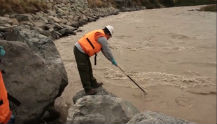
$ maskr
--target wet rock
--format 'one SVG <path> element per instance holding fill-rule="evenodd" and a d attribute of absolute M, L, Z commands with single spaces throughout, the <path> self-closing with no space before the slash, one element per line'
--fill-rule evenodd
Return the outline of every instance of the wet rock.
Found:
<path fill-rule="evenodd" d="M 6 24 L 8 25 L 0 26 L 0 32 L 9 32 L 13 27 L 13 26 Z"/>
<path fill-rule="evenodd" d="M 48 18 L 47 17 L 48 15 L 42 12 L 40 12 L 36 13 L 35 15 L 33 15 L 35 19 L 35 20 L 45 22 L 43 23 L 48 23 Z"/>
<path fill-rule="evenodd" d="M 11 23 L 11 21 L 9 17 L 0 17 L 0 25 L 3 25 Z"/>
<path fill-rule="evenodd" d="M 49 22 L 54 23 L 55 22 L 60 23 L 62 21 L 58 18 L 53 16 L 49 16 L 48 19 Z"/>
<path fill-rule="evenodd" d="M 52 39 L 53 39 L 52 34 L 53 33 L 47 30 L 44 30 L 40 28 L 38 28 L 34 30 L 38 31 L 41 35 L 43 35 Z"/>
<path fill-rule="evenodd" d="M 140 113 L 138 114 L 133 117 L 127 124 L 194 124 L 196 123 L 185 121 L 186 120 L 177 119 L 173 117 L 168 116 L 164 114 L 160 113 L 153 112 L 149 111 L 144 111 L 146 112 Z"/>
<path fill-rule="evenodd" d="M 28 21 L 19 22 L 23 25 L 26 25 L 32 28 L 34 27 L 34 23 L 29 21 Z"/>
<path fill-rule="evenodd" d="M 41 21 L 35 21 L 33 22 L 34 26 L 39 27 L 43 27 L 44 24 L 45 26 L 45 23 Z"/>
<path fill-rule="evenodd" d="M 88 22 L 88 18 L 84 15 L 82 15 L 80 16 L 78 21 L 80 26 L 81 26 L 87 23 Z"/>
<path fill-rule="evenodd" d="M 66 119 L 68 115 L 68 110 L 70 106 L 70 104 L 69 103 L 65 103 L 64 100 L 64 98 L 62 97 L 58 97 L 55 101 L 55 110 L 57 110 L 60 114 L 60 116 L 59 121 L 62 122 L 58 124 L 64 124 L 66 121 Z"/>
<path fill-rule="evenodd" d="M 57 31 L 63 29 L 63 26 L 59 25 L 61 24 L 55 23 L 54 26 L 54 30 Z"/>
<path fill-rule="evenodd" d="M 75 32 L 76 28 L 66 25 L 64 25 L 64 27 L 60 30 L 58 31 L 61 35 L 62 36 L 75 35 L 76 33 Z"/>
<path fill-rule="evenodd" d="M 60 8 L 56 8 L 56 12 L 58 17 L 62 17 L 61 16 L 65 15 L 65 11 Z"/>
<path fill-rule="evenodd" d="M 71 26 L 77 28 L 79 27 L 79 22 L 77 21 L 72 21 L 70 25 Z"/>
<path fill-rule="evenodd" d="M 49 15 L 54 16 L 56 15 L 56 12 L 51 10 L 48 10 Z"/>
<path fill-rule="evenodd" d="M 45 122 L 49 122 L 50 124 L 53 123 L 58 124 L 59 120 L 57 119 L 60 117 L 60 113 L 52 106 L 50 107 L 48 107 L 47 110 L 46 110 L 41 118 L 41 120 L 43 120 Z"/>
<path fill-rule="evenodd" d="M 52 31 L 51 33 L 51 37 L 54 39 L 57 39 L 61 37 L 61 34 L 60 33 L 56 31 Z"/>
<path fill-rule="evenodd" d="M 12 30 L 14 26 L 10 26 L 12 25 L 5 23 L 7 24 L 1 25 L 0 26 L 0 39 L 5 39 L 5 33 L 11 31 Z"/>
<path fill-rule="evenodd" d="M 19 25 L 19 23 L 17 19 L 15 18 L 11 18 L 11 23 L 9 24 L 14 25 Z"/>
<path fill-rule="evenodd" d="M 0 32 L 0 39 L 4 39 L 4 33 L 2 32 Z"/>
<path fill-rule="evenodd" d="M 29 14 L 16 14 L 12 16 L 10 16 L 16 18 L 19 22 L 24 21 L 31 21 L 32 16 Z"/>
<path fill-rule="evenodd" d="M 71 106 L 68 111 L 67 124 L 115 124 L 123 124 L 128 122 L 134 115 L 138 113 L 138 111 L 133 105 L 126 101 L 122 100 L 122 99 L 117 97 L 113 97 L 109 95 L 89 95 L 81 98 L 77 101 L 75 105 Z"/>
<path fill-rule="evenodd" d="M 46 24 L 42 26 L 41 26 L 43 30 L 49 30 L 53 27 L 52 26 L 51 24 Z"/>
<path fill-rule="evenodd" d="M 113 97 L 117 97 L 115 95 L 109 92 L 102 87 L 100 87 L 96 89 L 97 93 L 96 95 L 109 95 Z M 75 96 L 73 96 L 73 100 L 74 104 L 78 101 L 77 100 L 85 96 L 86 96 L 85 92 L 86 91 L 82 90 L 78 92 L 77 92 Z"/>
<path fill-rule="evenodd" d="M 96 19 L 98 18 L 89 17 L 88 18 L 89 23 L 90 22 L 98 20 Z"/>

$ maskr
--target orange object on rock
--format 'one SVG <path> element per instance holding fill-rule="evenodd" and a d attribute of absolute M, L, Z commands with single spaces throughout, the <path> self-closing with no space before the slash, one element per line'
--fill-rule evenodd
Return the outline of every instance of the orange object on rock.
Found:
<path fill-rule="evenodd" d="M 10 110 L 9 106 L 9 102 L 6 88 L 5 87 L 2 75 L 2 72 L 0 72 L 0 124 L 7 124 L 10 119 L 12 112 Z"/>

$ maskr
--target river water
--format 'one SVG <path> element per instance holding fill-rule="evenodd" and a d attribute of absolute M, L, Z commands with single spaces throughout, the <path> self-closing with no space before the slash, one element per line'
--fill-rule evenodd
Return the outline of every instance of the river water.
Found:
<path fill-rule="evenodd" d="M 98 81 L 104 83 L 103 87 L 118 96 L 130 102 L 134 105 L 141 111 L 148 110 L 165 113 L 165 114 L 203 124 L 206 123 L 212 124 L 216 123 L 216 13 L 210 12 L 201 12 L 196 10 L 200 7 L 198 5 L 193 7 L 180 7 L 146 10 L 130 12 L 126 12 L 99 19 L 95 22 L 88 23 L 79 29 L 83 32 L 78 32 L 77 35 L 67 37 L 54 41 L 59 51 L 68 75 L 69 83 L 64 92 L 59 100 L 67 105 L 72 104 L 72 98 L 74 94 L 82 88 L 73 53 L 73 47 L 75 42 L 83 35 L 91 30 L 100 29 L 109 24 L 115 27 L 115 31 L 113 37 L 109 40 L 109 44 L 115 58 L 119 66 L 139 84 L 143 88 L 149 93 L 144 96 L 140 90 L 117 68 L 110 63 L 101 53 L 98 56 L 98 61 L 96 66 L 93 65 L 94 56 L 91 59 L 93 67 L 94 75 Z"/>

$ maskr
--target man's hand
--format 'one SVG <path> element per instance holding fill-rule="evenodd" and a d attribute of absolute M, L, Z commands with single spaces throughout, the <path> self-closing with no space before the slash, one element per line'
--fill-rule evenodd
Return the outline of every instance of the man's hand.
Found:
<path fill-rule="evenodd" d="M 116 61 L 113 59 L 112 60 L 112 64 L 116 66 L 118 66 Z"/>
<path fill-rule="evenodd" d="M 4 56 L 6 52 L 5 51 L 3 47 L 1 45 L 0 48 L 0 56 Z"/>

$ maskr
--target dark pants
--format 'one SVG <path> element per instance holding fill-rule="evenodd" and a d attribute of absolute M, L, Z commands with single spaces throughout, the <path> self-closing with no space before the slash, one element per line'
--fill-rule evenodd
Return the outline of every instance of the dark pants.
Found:
<path fill-rule="evenodd" d="M 74 49 L 74 53 L 77 65 L 77 66 L 80 76 L 83 87 L 86 92 L 89 91 L 89 90 L 97 85 L 97 81 L 96 80 L 93 76 L 92 68 L 90 60 L 88 55 L 83 53 L 79 51 L 77 47 L 75 45 Z"/>

